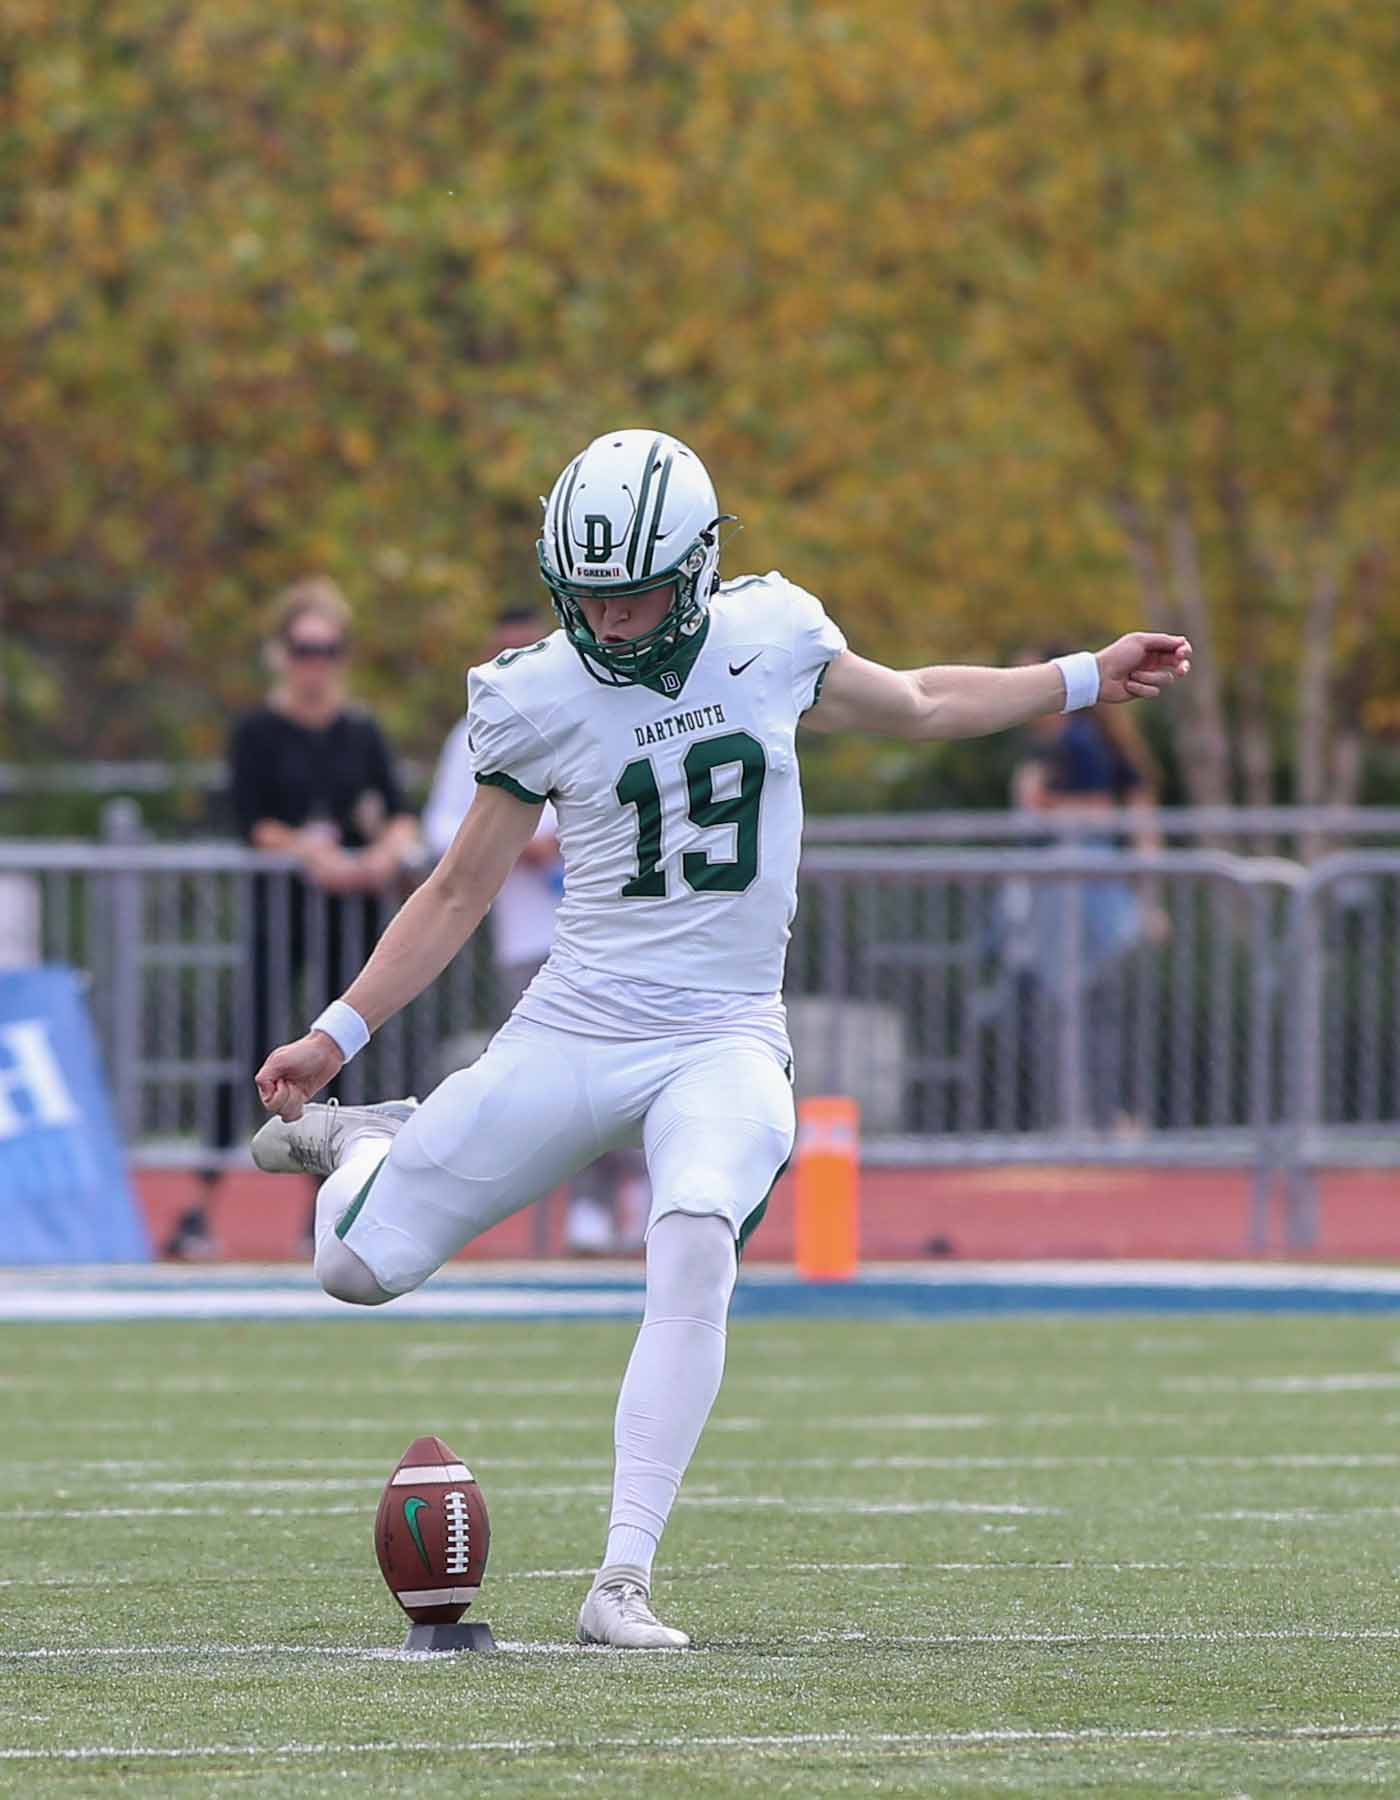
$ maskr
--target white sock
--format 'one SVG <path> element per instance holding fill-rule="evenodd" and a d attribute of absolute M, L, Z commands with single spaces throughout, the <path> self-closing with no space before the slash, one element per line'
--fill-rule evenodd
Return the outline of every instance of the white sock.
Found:
<path fill-rule="evenodd" d="M 604 1556 L 604 1567 L 623 1565 L 641 1570 L 649 1581 L 658 1543 L 657 1538 L 650 1533 L 637 1527 L 623 1525 L 610 1528 Z"/>
<path fill-rule="evenodd" d="M 647 1243 L 647 1297 L 644 1317 L 621 1388 L 615 1420 L 615 1479 L 605 1564 L 628 1564 L 650 1573 L 655 1553 L 682 1478 L 719 1390 L 724 1364 L 727 1308 L 737 1272 L 734 1239 L 725 1219 L 668 1213 L 653 1226 Z"/>
<path fill-rule="evenodd" d="M 389 1151 L 393 1141 L 392 1135 L 366 1134 L 357 1138 L 344 1162 L 322 1184 L 317 1194 L 315 1209 L 314 1240 L 318 1251 Z"/>

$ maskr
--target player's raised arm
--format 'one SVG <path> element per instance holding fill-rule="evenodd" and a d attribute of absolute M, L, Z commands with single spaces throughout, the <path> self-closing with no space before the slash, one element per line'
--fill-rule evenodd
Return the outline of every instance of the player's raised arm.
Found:
<path fill-rule="evenodd" d="M 375 1029 L 416 996 L 438 976 L 475 931 L 519 855 L 532 838 L 540 817 L 540 805 L 521 801 L 505 787 L 482 784 L 452 844 L 425 883 L 407 901 L 391 921 L 362 970 L 345 993 L 303 1037 L 272 1052 L 255 1077 L 266 1110 L 291 1121 L 299 1117 L 305 1103 L 329 1081 Z"/>
<path fill-rule="evenodd" d="M 899 672 L 846 651 L 831 662 L 817 702 L 803 717 L 804 726 L 820 732 L 858 731 L 916 740 L 974 737 L 1009 728 L 1037 716 L 1103 702 L 1115 703 L 1154 697 L 1189 671 L 1191 648 L 1186 638 L 1166 633 L 1136 632 L 1123 636 L 1096 654 L 1084 652 L 1039 664 L 1007 668 L 949 665 Z"/>

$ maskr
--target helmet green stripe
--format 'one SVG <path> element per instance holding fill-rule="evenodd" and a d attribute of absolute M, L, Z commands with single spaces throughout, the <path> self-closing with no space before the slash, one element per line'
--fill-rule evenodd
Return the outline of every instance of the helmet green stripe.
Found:
<path fill-rule="evenodd" d="M 644 463 L 642 484 L 637 500 L 632 532 L 626 556 L 626 562 L 629 573 L 635 573 L 636 565 L 635 561 L 654 470 L 657 452 L 662 440 L 657 436 L 649 446 Z"/>

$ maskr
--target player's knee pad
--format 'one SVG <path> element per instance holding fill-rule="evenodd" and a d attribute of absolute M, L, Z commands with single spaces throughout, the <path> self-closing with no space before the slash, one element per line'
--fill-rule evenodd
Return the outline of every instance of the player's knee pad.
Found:
<path fill-rule="evenodd" d="M 726 1215 L 672 1211 L 657 1219 L 648 1236 L 646 1255 L 647 1293 L 646 1316 L 676 1316 L 697 1318 L 723 1324 L 737 1273 L 735 1241 Z"/>
<path fill-rule="evenodd" d="M 332 1233 L 317 1249 L 314 1268 L 318 1283 L 328 1295 L 349 1304 L 364 1305 L 380 1305 L 396 1296 L 382 1287 L 363 1261 Z"/>

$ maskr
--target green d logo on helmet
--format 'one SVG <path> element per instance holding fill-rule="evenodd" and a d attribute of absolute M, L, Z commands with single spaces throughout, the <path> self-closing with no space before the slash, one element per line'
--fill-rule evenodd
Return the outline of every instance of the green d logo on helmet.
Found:
<path fill-rule="evenodd" d="M 545 503 L 544 531 L 537 545 L 540 569 L 564 631 L 595 678 L 609 685 L 625 685 L 657 675 L 673 657 L 681 641 L 699 628 L 718 578 L 720 518 L 713 484 L 698 457 L 676 438 L 655 431 L 623 430 L 598 437 L 563 470 Z M 643 594 L 669 581 L 674 594 L 663 620 L 652 630 L 624 643 L 602 643 L 592 630 L 580 602 Z"/>

